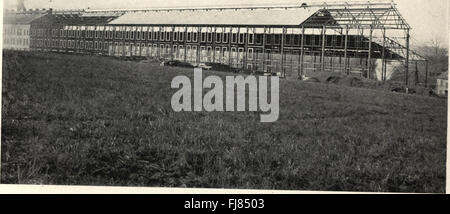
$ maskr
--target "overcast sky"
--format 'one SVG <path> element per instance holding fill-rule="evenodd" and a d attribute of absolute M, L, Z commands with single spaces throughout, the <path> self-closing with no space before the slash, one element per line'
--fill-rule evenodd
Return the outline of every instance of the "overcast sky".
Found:
<path fill-rule="evenodd" d="M 25 5 L 27 9 L 34 8 L 47 8 L 51 7 L 57 9 L 81 9 L 89 7 L 93 9 L 124 8 L 145 8 L 154 7 L 207 6 L 211 6 L 249 4 L 259 5 L 264 4 L 283 4 L 307 2 L 326 2 L 326 0 L 271 0 L 25 0 Z M 427 43 L 434 38 L 438 38 L 444 45 L 448 46 L 448 41 L 449 33 L 448 29 L 449 25 L 448 18 L 449 12 L 448 8 L 449 0 L 395 0 L 395 1 L 400 12 L 411 26 L 413 28 L 412 33 L 412 44 L 417 45 Z M 4 6 L 7 8 L 15 8 L 17 0 L 4 0 Z M 340 0 L 332 0 L 333 2 Z"/>

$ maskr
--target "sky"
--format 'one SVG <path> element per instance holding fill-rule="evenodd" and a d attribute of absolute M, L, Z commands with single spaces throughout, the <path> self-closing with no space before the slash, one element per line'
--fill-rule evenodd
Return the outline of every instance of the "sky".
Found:
<path fill-rule="evenodd" d="M 73 9 L 84 9 L 89 8 L 93 9 L 128 8 L 138 9 L 142 8 L 161 7 L 178 7 L 213 6 L 236 5 L 244 4 L 248 5 L 275 4 L 286 4 L 308 2 L 326 2 L 326 0 L 232 0 L 25 0 L 25 5 L 27 9 L 36 8 Z M 429 44 L 431 40 L 439 40 L 443 46 L 449 47 L 449 0 L 394 0 L 400 12 L 412 28 L 411 35 L 411 43 L 415 46 Z M 18 0 L 4 0 L 4 8 L 15 8 Z M 337 2 L 341 0 L 332 0 L 332 2 Z M 370 1 L 375 2 L 375 0 Z"/>

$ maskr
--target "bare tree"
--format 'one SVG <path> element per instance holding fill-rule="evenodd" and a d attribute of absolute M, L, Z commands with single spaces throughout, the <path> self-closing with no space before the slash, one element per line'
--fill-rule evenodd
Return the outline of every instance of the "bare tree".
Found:
<path fill-rule="evenodd" d="M 443 55 L 446 56 L 447 54 L 447 49 L 448 48 L 444 47 L 444 43 L 442 37 L 443 36 L 439 36 L 435 35 L 430 41 L 428 45 L 431 49 L 432 53 L 429 53 L 435 57 Z"/>

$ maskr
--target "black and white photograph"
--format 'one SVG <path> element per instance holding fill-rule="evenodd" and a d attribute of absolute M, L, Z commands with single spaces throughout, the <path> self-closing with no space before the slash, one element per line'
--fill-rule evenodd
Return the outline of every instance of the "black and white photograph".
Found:
<path fill-rule="evenodd" d="M 1 126 L 1 156 L 0 185 L 26 185 L 161 188 L 227 190 L 351 192 L 358 193 L 446 193 L 448 93 L 449 0 L 304 0 L 5 0 L 2 5 Z"/>

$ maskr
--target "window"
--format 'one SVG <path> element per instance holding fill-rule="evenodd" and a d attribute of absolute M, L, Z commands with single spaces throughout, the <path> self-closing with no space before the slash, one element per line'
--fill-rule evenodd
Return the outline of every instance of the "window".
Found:
<path fill-rule="evenodd" d="M 343 46 L 343 41 L 342 36 L 337 36 L 336 41 L 337 39 L 337 46 L 339 47 L 343 47 L 344 45 Z"/>
<path fill-rule="evenodd" d="M 164 54 L 165 53 L 164 48 L 165 50 L 164 46 L 165 47 L 162 43 L 160 46 L 160 51 L 159 49 L 160 53 Z"/>
<path fill-rule="evenodd" d="M 326 46 L 333 46 L 333 43 L 335 40 L 334 36 L 326 36 Z"/>
<path fill-rule="evenodd" d="M 248 34 L 248 43 L 250 44 L 254 44 L 254 34 Z"/>
<path fill-rule="evenodd" d="M 166 53 L 167 55 L 170 54 L 170 45 L 166 45 Z"/>
<path fill-rule="evenodd" d="M 247 55 L 248 60 L 253 60 L 253 48 L 249 48 L 248 51 L 248 57 Z"/>
<path fill-rule="evenodd" d="M 215 50 L 216 54 L 220 53 L 220 47 L 216 47 Z M 217 57 L 216 55 L 216 58 L 220 56 L 219 54 Z"/>
<path fill-rule="evenodd" d="M 237 33 L 233 33 L 232 36 L 232 43 L 236 43 L 237 41 Z"/>
<path fill-rule="evenodd" d="M 136 36 L 138 41 L 139 40 L 141 39 L 141 33 L 139 32 L 138 31 Z"/>
<path fill-rule="evenodd" d="M 305 40 L 304 45 L 310 46 L 311 44 L 312 46 L 311 36 L 309 35 L 305 35 L 304 38 Z"/>
<path fill-rule="evenodd" d="M 130 35 L 130 32 L 128 31 L 126 31 L 126 34 L 125 39 L 129 39 Z"/>
<path fill-rule="evenodd" d="M 150 31 L 148 33 L 148 40 L 152 40 L 153 38 L 152 39 L 153 33 L 154 32 Z"/>
<path fill-rule="evenodd" d="M 314 44 L 317 46 L 321 46 L 321 40 L 319 35 L 315 35 L 314 38 Z"/>
<path fill-rule="evenodd" d="M 256 42 L 256 44 L 262 44 L 263 40 L 263 34 L 256 34 L 255 40 Z"/>
<path fill-rule="evenodd" d="M 84 49 L 84 42 L 82 41 L 80 41 L 80 49 Z"/>
<path fill-rule="evenodd" d="M 222 33 L 216 33 L 216 43 L 220 43 L 221 41 Z"/>
<path fill-rule="evenodd" d="M 201 35 L 201 42 L 206 42 L 206 32 L 202 32 Z"/>
<path fill-rule="evenodd" d="M 285 45 L 291 45 L 292 43 L 292 39 L 291 35 L 285 35 Z"/>
<path fill-rule="evenodd" d="M 173 52 L 175 55 L 176 57 L 177 55 L 178 52 L 177 51 L 178 46 L 177 45 L 173 45 Z"/>
<path fill-rule="evenodd" d="M 300 35 L 294 35 L 294 45 L 298 46 L 299 44 L 300 46 Z"/>
<path fill-rule="evenodd" d="M 210 58 L 212 55 L 212 49 L 209 45 L 207 48 L 207 54 L 208 58 Z M 211 59 L 207 59 L 209 60 L 207 61 L 211 61 Z"/>
<path fill-rule="evenodd" d="M 207 37 L 208 43 L 212 43 L 212 34 L 210 31 L 208 34 L 208 39 Z"/>
<path fill-rule="evenodd" d="M 160 41 L 164 41 L 164 36 L 165 38 L 164 32 L 161 31 L 160 34 L 160 38 L 159 39 Z"/>
<path fill-rule="evenodd" d="M 274 44 L 280 44 L 280 40 L 281 36 L 279 34 L 275 34 L 277 35 L 274 35 L 274 41 L 275 39 Z"/>
<path fill-rule="evenodd" d="M 191 34 L 193 33 L 189 32 L 187 34 L 187 41 L 190 42 L 191 42 Z"/>
<path fill-rule="evenodd" d="M 192 51 L 195 55 L 197 52 L 197 46 L 192 46 Z"/>
<path fill-rule="evenodd" d="M 130 39 L 133 40 L 134 40 L 134 36 L 135 32 L 133 31 L 131 31 Z"/>
<path fill-rule="evenodd" d="M 197 37 L 197 32 L 194 32 L 193 35 L 193 42 L 197 42 L 198 38 Z"/>
<path fill-rule="evenodd" d="M 239 42 L 240 44 L 244 43 L 244 39 L 245 35 L 243 33 L 239 33 Z"/>
<path fill-rule="evenodd" d="M 173 40 L 176 41 L 178 40 L 178 32 L 174 32 L 173 35 Z"/>
<path fill-rule="evenodd" d="M 184 32 L 179 32 L 179 41 L 183 41 L 184 39 Z"/>
<path fill-rule="evenodd" d="M 223 36 L 223 40 L 222 38 L 223 42 L 224 43 L 228 43 L 228 38 L 229 34 L 228 33 L 224 33 Z"/>
<path fill-rule="evenodd" d="M 171 40 L 170 35 L 171 33 L 170 32 L 166 32 L 166 41 L 170 41 Z"/>

